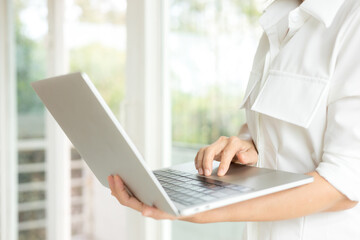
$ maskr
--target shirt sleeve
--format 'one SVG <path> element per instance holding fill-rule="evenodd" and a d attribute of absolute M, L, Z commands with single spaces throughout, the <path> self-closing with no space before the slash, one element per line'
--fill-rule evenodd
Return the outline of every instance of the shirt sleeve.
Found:
<path fill-rule="evenodd" d="M 239 131 L 238 136 L 240 139 L 249 141 L 252 140 L 251 134 L 250 134 L 247 123 L 246 123 L 242 125 Z"/>
<path fill-rule="evenodd" d="M 333 77 L 331 81 L 327 115 L 327 127 L 324 138 L 324 144 L 322 160 L 318 166 L 316 171 L 338 190 L 351 200 L 356 201 L 360 201 L 360 63 L 359 59 L 360 53 L 360 29 L 359 27 L 360 21 L 356 21 L 353 28 L 350 27 L 349 32 L 344 40 L 339 52 L 336 63 Z"/>

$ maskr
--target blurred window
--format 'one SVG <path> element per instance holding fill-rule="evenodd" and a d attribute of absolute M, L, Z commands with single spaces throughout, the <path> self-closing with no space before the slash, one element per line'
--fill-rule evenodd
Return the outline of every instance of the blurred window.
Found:
<path fill-rule="evenodd" d="M 237 135 L 241 125 L 245 122 L 245 112 L 238 110 L 243 96 L 260 34 L 260 29 L 255 23 L 260 14 L 255 0 L 212 0 L 208 1 L 200 0 L 170 0 L 169 8 L 170 20 L 170 30 L 168 38 L 169 76 L 171 82 L 172 106 L 172 141 L 173 163 L 176 164 L 193 160 L 201 146 L 212 143 L 221 136 L 228 136 Z M 200 226 L 181 222 L 173 222 L 173 240 L 187 239 L 189 240 L 202 238 L 211 239 L 231 239 L 242 234 L 242 223 L 219 223 Z"/>
<path fill-rule="evenodd" d="M 256 0 L 169 0 L 169 34 L 167 38 L 167 62 L 169 77 L 171 84 L 173 163 L 192 161 L 199 147 L 212 142 L 222 135 L 236 135 L 241 124 L 245 121 L 243 112 L 238 110 L 251 66 L 260 31 L 255 23 L 259 15 Z M 48 12 L 47 0 L 14 0 L 14 24 L 16 47 L 16 62 L 18 125 L 18 212 L 19 227 L 18 239 L 33 240 L 48 239 L 47 198 L 47 164 L 49 163 L 47 145 L 46 115 L 42 104 L 29 84 L 33 81 L 45 78 L 49 69 L 48 62 Z M 82 71 L 88 74 L 114 113 L 121 121 L 123 117 L 122 104 L 124 96 L 126 45 L 126 0 L 66 0 L 65 17 L 65 35 L 66 51 L 69 71 Z M 98 235 L 114 239 L 114 233 L 105 234 L 109 223 L 120 224 L 107 218 L 106 224 L 100 216 L 115 216 L 116 210 L 120 208 L 117 202 L 107 195 L 92 174 L 75 149 L 69 149 L 71 153 L 70 173 L 71 181 L 71 227 L 73 239 L 97 239 Z M 173 225 L 173 239 L 197 239 L 204 237 L 211 239 L 230 239 L 240 234 L 242 225 L 225 223 L 199 226 L 176 221 Z M 102 208 L 109 197 L 114 205 Z M 97 226 L 95 221 L 101 221 L 103 225 Z"/>
<path fill-rule="evenodd" d="M 124 97 L 126 37 L 126 4 L 125 0 L 68 0 L 66 12 L 66 40 L 69 53 L 69 64 L 70 72 L 79 71 L 87 73 L 98 89 L 103 97 L 117 117 L 119 117 L 120 111 L 120 104 Z"/>
<path fill-rule="evenodd" d="M 16 63 L 18 126 L 18 216 L 19 226 L 18 239 L 35 240 L 48 239 L 47 234 L 48 229 L 47 212 L 47 173 L 46 166 L 48 162 L 47 155 L 47 140 L 46 117 L 43 105 L 32 89 L 30 83 L 47 77 L 48 67 L 48 8 L 46 0 L 14 0 L 14 24 L 16 47 Z M 66 0 L 65 19 L 65 35 L 69 65 L 68 68 L 70 72 L 79 71 L 86 72 L 95 83 L 100 92 L 118 118 L 121 114 L 121 103 L 124 97 L 125 56 L 126 44 L 126 29 L 125 24 L 126 0 Z M 71 179 L 71 230 L 73 239 L 94 239 L 96 232 L 102 232 L 94 224 L 92 213 L 103 206 L 94 203 L 100 187 L 78 153 L 73 149 L 69 149 L 71 153 L 70 173 Z"/>
<path fill-rule="evenodd" d="M 88 74 L 113 112 L 119 119 L 122 117 L 121 104 L 124 97 L 125 68 L 126 46 L 126 0 L 67 0 L 66 11 L 65 39 L 68 53 L 69 69 L 70 72 L 82 71 Z M 99 216 L 93 217 L 99 208 L 104 209 L 103 205 L 106 204 L 105 199 L 103 203 L 97 201 L 98 198 L 104 197 L 110 198 L 114 202 L 109 193 L 105 196 L 100 196 L 98 192 L 99 188 L 103 189 L 88 168 L 77 151 L 74 149 L 71 150 L 71 229 L 72 239 L 96 239 L 96 236 L 107 235 L 104 239 L 114 239 L 110 232 L 106 234 L 107 229 L 98 226 L 100 221 Z M 115 213 L 119 206 L 115 209 L 109 209 Z M 113 218 L 119 218 L 115 214 Z M 113 219 L 116 221 L 121 219 Z"/>
<path fill-rule="evenodd" d="M 45 118 L 43 105 L 37 97 L 30 85 L 31 82 L 45 78 L 47 73 L 46 54 L 46 39 L 48 34 L 47 15 L 47 0 L 16 0 L 14 3 L 14 23 L 16 46 L 16 68 L 17 90 L 18 130 L 18 217 L 19 224 L 18 235 L 19 240 L 37 240 L 46 239 L 46 201 L 47 197 L 46 188 L 46 173 L 45 166 L 46 162 L 45 135 Z"/>

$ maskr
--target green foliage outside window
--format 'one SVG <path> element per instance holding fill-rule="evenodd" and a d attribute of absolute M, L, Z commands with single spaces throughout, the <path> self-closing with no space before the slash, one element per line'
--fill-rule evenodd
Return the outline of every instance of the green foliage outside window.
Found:
<path fill-rule="evenodd" d="M 239 129 L 241 124 L 245 122 L 244 112 L 238 109 L 242 98 L 242 92 L 236 93 L 230 91 L 225 79 L 217 79 L 218 83 L 205 85 L 203 89 L 199 89 L 199 93 L 188 93 L 176 88 L 172 88 L 172 139 L 174 143 L 199 144 L 210 144 L 221 136 L 227 136 L 236 135 Z M 206 39 L 213 44 L 209 50 L 216 60 L 215 66 L 209 66 L 209 71 L 218 77 L 219 73 L 219 50 L 221 47 L 220 38 L 225 38 L 240 34 L 244 26 L 253 27 L 260 14 L 254 0 L 172 0 L 170 7 L 171 18 L 170 23 L 170 31 L 177 36 L 189 36 L 196 41 L 196 39 Z M 177 85 L 181 80 L 170 68 L 170 77 L 172 84 Z M 237 89 L 240 86 L 233 86 Z M 194 67 L 189 64 L 188 67 Z"/>
<path fill-rule="evenodd" d="M 174 142 L 198 143 L 205 144 L 210 143 L 222 135 L 232 135 L 237 133 L 237 128 L 244 119 L 244 115 L 237 110 L 242 95 L 229 95 L 221 100 L 215 98 L 223 93 L 216 86 L 207 86 L 206 94 L 198 95 L 184 92 L 172 88 L 172 106 L 173 126 L 172 133 Z M 125 65 L 125 52 L 96 43 L 92 43 L 70 51 L 70 71 L 80 71 L 85 72 L 90 76 L 113 111 L 118 116 L 120 108 L 119 104 L 124 97 Z M 226 1 L 218 0 L 209 1 L 201 0 L 171 0 L 171 11 L 177 11 L 178 18 L 173 17 L 170 25 L 171 31 L 188 33 L 196 35 L 209 35 L 210 27 L 216 27 L 219 34 L 235 31 L 228 26 L 226 12 L 223 11 L 223 4 L 230 4 L 240 14 L 246 15 L 250 22 L 258 17 L 259 13 L 253 1 L 231 0 Z M 16 23 L 16 33 L 17 45 L 16 49 L 17 59 L 18 109 L 19 113 L 33 113 L 41 115 L 44 109 L 42 104 L 31 88 L 30 83 L 46 76 L 46 54 L 43 43 L 35 41 L 22 34 L 24 30 L 18 17 Z M 104 12 L 100 9 L 84 0 L 76 0 L 77 4 L 81 9 L 80 21 L 99 24 L 109 21 L 113 24 L 125 24 L 125 15 L 117 16 L 111 8 Z M 209 7 L 213 8 L 211 12 L 214 16 L 210 17 L 212 26 L 200 21 Z M 222 103 L 217 104 L 217 100 Z"/>
<path fill-rule="evenodd" d="M 241 96 L 229 96 L 225 98 L 217 99 L 213 96 L 219 96 L 219 94 L 214 94 L 219 88 L 218 85 L 208 89 L 206 94 L 202 96 L 198 96 L 178 91 L 172 91 L 172 99 L 173 103 L 172 108 L 172 137 L 174 142 L 192 144 L 208 144 L 214 141 L 221 136 L 227 136 L 236 135 L 239 129 L 239 127 L 245 120 L 244 114 L 238 108 Z"/>
<path fill-rule="evenodd" d="M 70 72 L 79 71 L 87 73 L 95 84 L 99 91 L 117 117 L 120 110 L 120 103 L 124 97 L 124 91 L 125 53 L 121 51 L 95 43 L 87 45 L 71 50 L 70 55 Z"/>
<path fill-rule="evenodd" d="M 206 23 L 215 20 L 223 32 L 229 32 L 231 30 L 231 26 L 228 12 L 223 10 L 227 7 L 225 6 L 232 8 L 235 14 L 240 15 L 246 15 L 246 20 L 253 24 L 255 23 L 260 15 L 260 13 L 256 5 L 254 0 L 171 0 L 171 25 L 170 24 L 171 31 L 192 33 L 199 35 L 205 35 L 209 33 L 211 27 Z"/>
<path fill-rule="evenodd" d="M 23 0 L 18 0 L 14 2 L 15 6 L 14 22 L 15 24 L 14 28 L 16 44 L 16 62 L 17 96 L 18 126 L 18 136 L 20 139 L 39 138 L 44 137 L 44 108 L 42 103 L 35 93 L 30 84 L 31 82 L 40 80 L 46 77 L 47 66 L 46 63 L 46 45 L 43 38 L 39 39 L 33 39 L 28 36 L 28 28 L 20 18 L 20 14 L 24 9 L 28 8 L 29 3 Z"/>

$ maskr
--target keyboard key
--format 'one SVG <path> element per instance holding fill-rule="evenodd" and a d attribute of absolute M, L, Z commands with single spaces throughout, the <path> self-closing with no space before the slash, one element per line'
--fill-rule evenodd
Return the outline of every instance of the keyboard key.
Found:
<path fill-rule="evenodd" d="M 220 192 L 214 192 L 216 193 L 212 193 L 211 196 L 218 198 L 220 198 L 228 196 L 227 194 Z"/>
<path fill-rule="evenodd" d="M 252 190 L 251 188 L 244 186 L 236 185 L 204 177 L 196 174 L 192 174 L 171 169 L 164 169 L 160 170 L 154 171 L 155 176 L 156 176 L 166 192 L 173 201 L 180 203 L 187 206 L 199 204 L 210 201 L 213 201 L 219 198 L 247 192 Z"/>
<path fill-rule="evenodd" d="M 220 192 L 228 195 L 232 195 L 239 194 L 239 191 L 238 191 L 231 189 L 225 188 L 220 191 Z"/>
<path fill-rule="evenodd" d="M 203 191 L 202 192 L 202 193 L 209 194 L 215 193 L 216 191 L 208 189 Z"/>
<path fill-rule="evenodd" d="M 210 195 L 206 195 L 206 196 L 201 197 L 201 201 L 202 200 L 206 202 L 216 200 L 216 197 L 214 197 Z"/>
<path fill-rule="evenodd" d="M 190 202 L 195 205 L 195 204 L 199 204 L 205 202 L 201 199 L 197 199 Z"/>

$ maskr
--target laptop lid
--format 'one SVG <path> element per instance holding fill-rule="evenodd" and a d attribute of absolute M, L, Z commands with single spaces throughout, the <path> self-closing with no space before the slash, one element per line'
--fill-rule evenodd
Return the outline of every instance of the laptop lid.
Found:
<path fill-rule="evenodd" d="M 128 188 L 135 196 L 146 204 L 151 206 L 155 206 L 173 215 L 179 215 L 178 211 L 152 172 L 146 165 L 145 161 L 103 99 L 93 84 L 85 73 L 74 73 L 38 81 L 32 83 L 32 86 L 46 107 L 84 159 L 98 179 L 104 186 L 108 187 L 107 178 L 109 174 L 119 174 L 126 183 Z"/>

